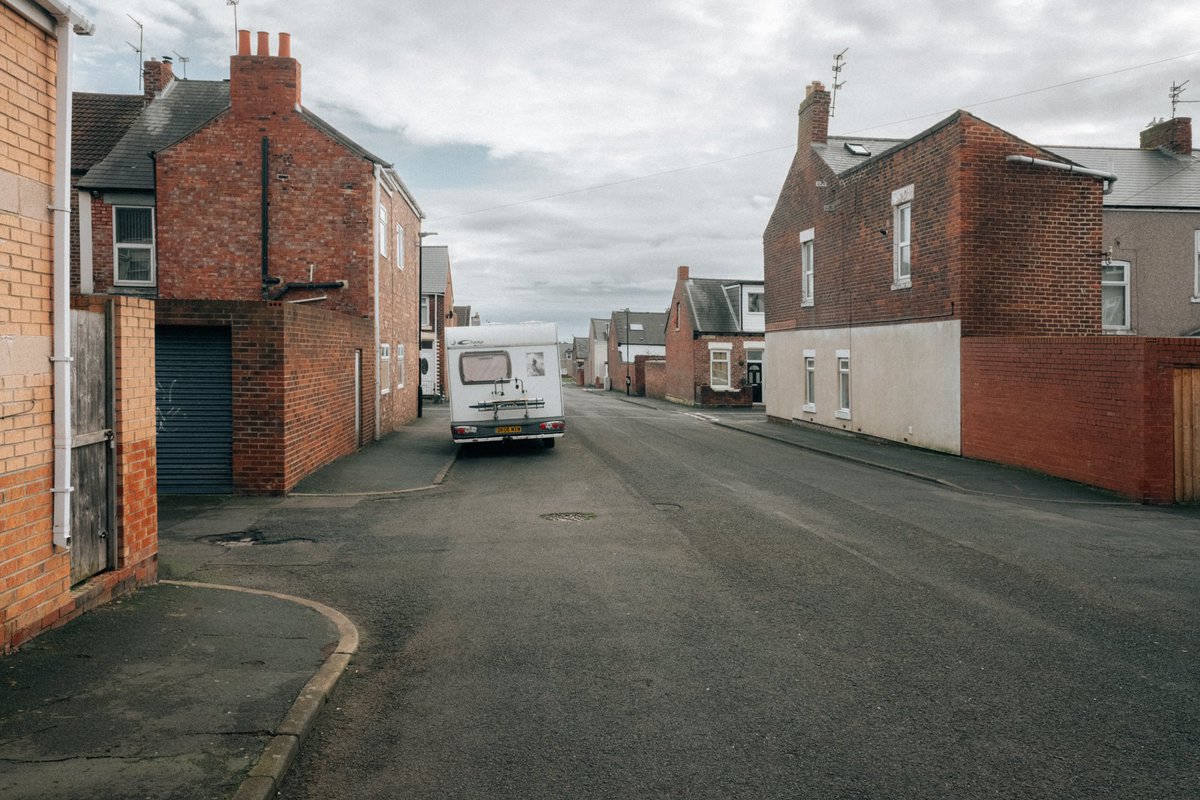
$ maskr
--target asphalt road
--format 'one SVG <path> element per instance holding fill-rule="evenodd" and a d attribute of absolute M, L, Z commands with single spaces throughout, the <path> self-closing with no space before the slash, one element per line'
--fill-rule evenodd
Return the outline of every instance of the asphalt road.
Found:
<path fill-rule="evenodd" d="M 443 488 L 394 498 L 314 501 L 309 507 L 282 506 L 259 521 L 265 546 L 241 548 L 216 561 L 182 550 L 180 567 L 194 579 L 246 584 L 311 597 L 340 609 L 359 625 L 363 644 L 279 794 L 286 800 L 341 798 L 1194 798 L 1200 795 L 1200 534 L 1192 518 L 1162 509 L 1025 502 L 961 492 L 830 458 L 719 427 L 687 413 L 626 404 L 615 396 L 568 391 L 569 433 L 557 448 L 485 446 L 463 452 Z"/>

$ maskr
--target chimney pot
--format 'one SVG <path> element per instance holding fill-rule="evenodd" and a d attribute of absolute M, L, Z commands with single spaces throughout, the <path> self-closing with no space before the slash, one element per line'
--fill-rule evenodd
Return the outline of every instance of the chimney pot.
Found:
<path fill-rule="evenodd" d="M 278 56 L 282 58 L 291 58 L 290 45 L 290 33 L 280 32 L 278 36 L 279 37 L 278 52 Z"/>
<path fill-rule="evenodd" d="M 268 56 L 270 55 L 269 46 L 269 32 L 261 31 L 257 33 L 257 50 L 256 55 L 260 57 Z"/>
<path fill-rule="evenodd" d="M 251 31 L 243 29 L 238 31 L 238 50 L 237 54 L 240 56 L 247 56 L 251 55 Z"/>

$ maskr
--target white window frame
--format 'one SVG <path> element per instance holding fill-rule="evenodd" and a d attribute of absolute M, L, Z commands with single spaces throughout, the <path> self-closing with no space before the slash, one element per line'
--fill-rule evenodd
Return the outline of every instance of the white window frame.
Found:
<path fill-rule="evenodd" d="M 422 328 L 432 327 L 432 297 L 429 295 L 423 295 L 421 298 L 420 311 L 420 324 Z"/>
<path fill-rule="evenodd" d="M 388 216 L 386 206 L 380 201 L 378 209 L 378 226 L 379 254 L 384 257 L 388 257 Z"/>
<path fill-rule="evenodd" d="M 155 210 L 154 206 L 134 205 L 114 205 L 113 210 L 112 226 L 113 234 L 113 285 L 128 286 L 155 286 L 157 276 L 156 253 L 156 227 Z M 147 244 L 133 243 L 121 243 L 117 241 L 118 227 L 117 218 L 121 211 L 128 210 L 149 211 L 150 217 L 151 242 Z M 124 279 L 119 276 L 120 253 L 122 249 L 133 250 L 148 250 L 150 255 L 150 274 L 149 279 L 144 281 Z"/>
<path fill-rule="evenodd" d="M 406 381 L 405 356 L 405 345 L 402 343 L 397 343 L 396 348 L 396 363 L 397 381 L 396 385 L 397 389 L 403 389 Z"/>
<path fill-rule="evenodd" d="M 1196 303 L 1200 303 L 1200 229 L 1194 232 L 1195 241 L 1193 265 L 1194 267 L 1194 290 L 1191 298 L 1191 302 Z"/>
<path fill-rule="evenodd" d="M 852 407 L 851 389 L 850 350 L 837 350 L 836 354 L 838 377 L 838 409 L 835 413 L 836 418 L 850 420 Z"/>
<path fill-rule="evenodd" d="M 914 197 L 914 185 L 910 184 L 892 192 L 891 201 L 893 212 L 892 236 L 893 242 L 893 290 L 911 288 L 912 205 Z"/>
<path fill-rule="evenodd" d="M 396 250 L 396 254 L 394 260 L 398 269 L 402 270 L 405 268 L 404 249 L 404 228 L 398 221 L 396 227 L 396 240 L 395 244 Z"/>
<path fill-rule="evenodd" d="M 765 314 L 765 292 L 761 290 L 746 290 L 746 314 Z M 752 308 L 753 303 L 751 299 L 755 297 L 759 299 L 760 310 L 756 310 Z"/>
<path fill-rule="evenodd" d="M 801 284 L 801 307 L 810 307 L 814 305 L 815 299 L 815 228 L 810 228 L 800 232 L 799 236 L 801 255 L 801 263 L 802 279 Z"/>
<path fill-rule="evenodd" d="M 816 351 L 812 349 L 803 350 L 805 381 L 805 401 L 802 407 L 802 411 L 810 413 L 816 413 Z"/>
<path fill-rule="evenodd" d="M 1119 266 L 1123 268 L 1123 279 L 1119 281 L 1105 281 L 1102 268 L 1101 278 L 1102 330 L 1112 332 L 1128 332 L 1131 328 L 1130 286 L 1131 282 L 1131 263 L 1123 260 L 1112 260 L 1103 266 Z M 1119 287 L 1123 289 L 1124 323 L 1119 325 L 1105 324 L 1103 318 L 1103 296 L 1105 287 Z"/>
<path fill-rule="evenodd" d="M 390 366 L 391 362 L 391 350 L 390 343 L 380 343 L 379 364 L 380 362 L 380 390 L 381 394 L 388 394 L 391 390 L 390 382 L 391 378 Z"/>
<path fill-rule="evenodd" d="M 718 391 L 732 390 L 732 343 L 709 342 L 709 384 L 712 389 Z M 725 365 L 726 383 L 715 383 L 714 366 L 722 361 L 718 356 L 722 356 Z"/>

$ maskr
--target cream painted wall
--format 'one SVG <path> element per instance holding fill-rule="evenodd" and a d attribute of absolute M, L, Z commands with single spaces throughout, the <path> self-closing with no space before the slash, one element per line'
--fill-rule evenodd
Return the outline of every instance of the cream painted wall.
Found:
<path fill-rule="evenodd" d="M 961 453 L 960 408 L 960 322 L 949 321 L 865 327 L 793 331 L 766 334 L 765 373 L 771 376 L 764 386 L 765 411 L 772 417 L 800 420 L 953 453 Z M 847 420 L 835 417 L 838 406 L 837 350 L 851 351 L 851 418 Z M 804 350 L 816 351 L 816 412 L 804 412 Z"/>

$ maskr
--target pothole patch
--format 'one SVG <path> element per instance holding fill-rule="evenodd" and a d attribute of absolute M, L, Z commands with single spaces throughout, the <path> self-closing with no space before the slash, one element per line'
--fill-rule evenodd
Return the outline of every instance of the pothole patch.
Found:
<path fill-rule="evenodd" d="M 596 514 L 589 512 L 553 512 L 555 513 L 542 514 L 538 516 L 543 519 L 550 521 L 561 522 L 582 522 L 591 520 L 596 518 Z"/>
<path fill-rule="evenodd" d="M 308 537 L 288 537 L 276 539 L 268 539 L 261 530 L 252 529 L 242 531 L 198 537 L 196 541 L 204 543 L 218 545 L 230 548 L 234 547 L 263 546 L 275 545 L 294 542 L 306 542 L 315 543 L 316 540 Z"/>

